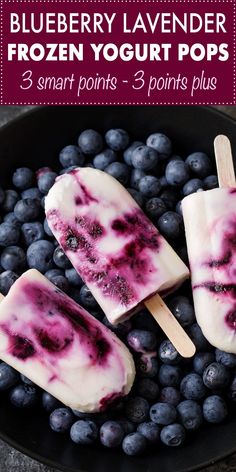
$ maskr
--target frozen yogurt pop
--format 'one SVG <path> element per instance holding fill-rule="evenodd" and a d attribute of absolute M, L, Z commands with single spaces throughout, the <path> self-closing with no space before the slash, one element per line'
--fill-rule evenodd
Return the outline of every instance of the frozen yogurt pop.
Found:
<path fill-rule="evenodd" d="M 218 136 L 215 141 L 215 147 L 219 181 L 221 188 L 194 193 L 184 198 L 182 205 L 191 273 L 191 277 L 196 318 L 205 336 L 212 345 L 227 352 L 236 353 L 236 339 L 235 335 L 236 325 L 236 186 L 229 140 L 223 136 Z"/>
<path fill-rule="evenodd" d="M 135 369 L 132 356 L 124 344 L 107 328 L 50 282 L 34 268 L 23 274 L 12 286 L 7 296 L 0 303 L 0 358 L 65 404 L 73 409 L 85 412 L 96 412 L 104 410 L 112 401 L 128 394 L 132 386 L 135 375 Z"/>
<path fill-rule="evenodd" d="M 151 306 L 148 299 L 157 293 L 164 295 L 176 289 L 189 275 L 188 269 L 179 257 L 146 216 L 124 187 L 116 180 L 104 172 L 90 168 L 78 168 L 69 173 L 60 176 L 50 190 L 45 202 L 45 207 L 48 224 L 62 248 L 91 291 L 111 323 L 116 324 L 127 319 L 139 308 L 142 303 L 149 303 L 149 310 Z M 180 337 L 176 344 L 181 344 L 181 339 L 194 349 L 192 343 L 175 319 L 169 312 L 164 318 L 175 324 L 172 331 Z"/>

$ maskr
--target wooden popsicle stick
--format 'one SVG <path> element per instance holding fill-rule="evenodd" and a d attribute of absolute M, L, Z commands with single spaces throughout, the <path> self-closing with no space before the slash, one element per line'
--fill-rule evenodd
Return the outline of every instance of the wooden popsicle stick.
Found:
<path fill-rule="evenodd" d="M 176 349 L 183 357 L 191 357 L 195 354 L 196 350 L 195 345 L 174 316 L 164 302 L 160 296 L 157 294 L 151 298 L 145 301 L 144 303 L 147 308 L 157 322 L 161 328 L 165 333 Z"/>
<path fill-rule="evenodd" d="M 219 135 L 215 138 L 214 143 L 215 157 L 217 169 L 218 178 L 219 182 L 219 187 L 225 188 L 230 187 L 235 187 L 236 183 L 235 180 L 235 174 L 231 146 L 230 142 L 227 136 L 223 135 Z"/>

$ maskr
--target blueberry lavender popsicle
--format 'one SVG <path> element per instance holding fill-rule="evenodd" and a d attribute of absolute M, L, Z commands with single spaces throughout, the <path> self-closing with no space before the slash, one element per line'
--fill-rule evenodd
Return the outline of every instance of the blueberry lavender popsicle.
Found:
<path fill-rule="evenodd" d="M 160 234 L 123 186 L 116 180 L 104 172 L 90 168 L 78 168 L 67 174 L 60 176 L 50 190 L 45 202 L 46 214 L 49 226 L 63 249 L 72 263 L 92 292 L 111 323 L 115 324 L 125 320 L 132 315 L 143 302 L 156 293 L 165 294 L 176 288 L 190 275 L 188 269 L 164 238 Z"/>
<path fill-rule="evenodd" d="M 215 146 L 219 181 L 221 188 L 194 193 L 183 199 L 182 205 L 190 267 L 195 311 L 197 320 L 205 336 L 212 345 L 222 350 L 236 354 L 236 185 L 229 140 L 224 136 L 218 136 L 215 141 Z"/>
<path fill-rule="evenodd" d="M 104 410 L 113 401 L 127 394 L 130 390 L 134 381 L 135 369 L 132 357 L 125 345 L 108 329 L 86 311 L 57 288 L 35 269 L 31 269 L 23 274 L 14 284 L 5 298 L 0 303 L 0 358 L 69 407 L 84 412 L 96 412 Z"/>

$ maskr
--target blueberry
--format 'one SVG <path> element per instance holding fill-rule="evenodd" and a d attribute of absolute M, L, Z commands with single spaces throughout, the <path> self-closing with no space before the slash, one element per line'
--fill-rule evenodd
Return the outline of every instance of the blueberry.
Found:
<path fill-rule="evenodd" d="M 202 375 L 206 367 L 210 364 L 215 360 L 215 356 L 214 356 L 213 352 L 207 352 L 197 352 L 194 357 L 193 360 L 193 367 L 196 373 Z"/>
<path fill-rule="evenodd" d="M 53 260 L 56 266 L 63 269 L 67 269 L 71 268 L 71 264 L 68 258 L 61 247 L 59 245 L 55 248 L 53 256 Z"/>
<path fill-rule="evenodd" d="M 18 189 L 23 190 L 27 189 L 32 186 L 34 179 L 34 172 L 30 169 L 26 167 L 21 167 L 23 168 L 17 168 L 13 175 L 12 181 L 14 186 Z"/>
<path fill-rule="evenodd" d="M 13 388 L 10 393 L 10 400 L 12 404 L 16 407 L 21 408 L 26 408 L 33 407 L 36 403 L 38 399 L 38 394 L 36 388 L 32 386 L 24 384 L 20 384 Z"/>
<path fill-rule="evenodd" d="M 122 185 L 127 186 L 129 181 L 130 175 L 130 171 L 129 167 L 125 164 L 120 162 L 114 162 L 110 164 L 105 168 L 105 172 L 112 176 L 113 177 L 121 183 Z"/>
<path fill-rule="evenodd" d="M 153 133 L 148 137 L 146 142 L 148 147 L 149 146 L 157 151 L 160 156 L 161 159 L 164 160 L 168 158 L 171 154 L 172 150 L 172 147 L 170 139 L 165 135 L 161 133 Z"/>
<path fill-rule="evenodd" d="M 204 178 L 208 176 L 211 172 L 212 168 L 212 164 L 210 159 L 205 153 L 201 152 L 194 152 L 187 157 L 186 161 L 185 161 L 189 168 L 196 176 L 200 178 Z"/>
<path fill-rule="evenodd" d="M 182 203 L 182 201 L 178 201 L 180 202 L 177 202 L 175 209 L 176 213 L 181 214 L 179 215 L 183 216 Z"/>
<path fill-rule="evenodd" d="M 128 344 L 134 351 L 143 353 L 156 350 L 155 349 L 157 344 L 157 339 L 155 333 L 145 330 L 133 329 L 135 330 L 130 331 L 127 337 L 127 340 Z"/>
<path fill-rule="evenodd" d="M 149 422 L 144 422 L 138 425 L 137 430 L 137 432 L 140 432 L 147 440 L 149 444 L 153 444 L 153 445 L 158 443 L 160 435 L 160 430 L 159 426 L 155 423 L 151 421 L 147 421 Z"/>
<path fill-rule="evenodd" d="M 141 145 L 134 149 L 134 150 L 132 154 L 131 161 L 134 168 L 145 171 L 150 170 L 157 166 L 159 158 L 157 152 L 149 146 Z"/>
<path fill-rule="evenodd" d="M 217 362 L 213 362 L 206 367 L 203 373 L 203 381 L 207 388 L 215 390 L 225 388 L 229 383 L 230 379 L 230 375 L 228 371 L 225 366 Z"/>
<path fill-rule="evenodd" d="M 62 149 L 59 155 L 59 160 L 63 168 L 67 168 L 71 166 L 75 166 L 78 167 L 83 166 L 85 159 L 85 157 L 82 152 L 77 146 L 73 145 L 68 145 Z"/>
<path fill-rule="evenodd" d="M 79 288 L 75 287 L 70 287 L 69 290 L 69 295 L 76 303 L 81 304 L 81 302 Z"/>
<path fill-rule="evenodd" d="M 83 282 L 80 276 L 74 268 L 70 268 L 65 270 L 65 275 L 70 285 L 72 285 L 76 287 L 81 287 L 83 284 Z"/>
<path fill-rule="evenodd" d="M 227 416 L 228 415 L 228 411 L 226 403 L 223 398 L 217 395 L 213 395 L 206 398 L 203 403 L 203 415 L 205 420 L 210 423 L 219 423 L 223 421 Z"/>
<path fill-rule="evenodd" d="M 62 271 L 58 269 L 52 269 L 50 270 L 49 270 L 44 274 L 47 279 L 55 285 L 61 290 L 65 292 L 68 292 L 69 288 L 69 284 L 68 281 L 64 275 L 63 271 Z"/>
<path fill-rule="evenodd" d="M 93 308 L 97 306 L 97 303 L 90 290 L 86 285 L 83 285 L 80 290 L 80 295 L 81 303 L 87 308 Z"/>
<path fill-rule="evenodd" d="M 181 156 L 174 154 L 168 159 L 168 162 L 175 161 L 183 161 L 183 158 Z"/>
<path fill-rule="evenodd" d="M 159 346 L 158 352 L 160 360 L 165 364 L 171 364 L 173 365 L 178 363 L 180 359 L 180 355 L 179 354 L 169 339 L 165 339 L 167 340 L 163 340 Z"/>
<path fill-rule="evenodd" d="M 115 152 L 111 149 L 105 149 L 94 157 L 93 162 L 95 168 L 101 170 L 103 170 L 109 165 L 117 160 L 117 156 Z"/>
<path fill-rule="evenodd" d="M 136 388 L 137 394 L 142 397 L 151 402 L 156 400 L 159 394 L 159 387 L 157 383 L 153 380 L 149 378 L 142 378 L 137 381 Z"/>
<path fill-rule="evenodd" d="M 2 205 L 5 199 L 5 192 L 0 185 L 0 205 Z"/>
<path fill-rule="evenodd" d="M 131 187 L 137 190 L 139 190 L 139 183 L 142 178 L 147 174 L 140 169 L 134 169 L 131 171 L 130 182 Z"/>
<path fill-rule="evenodd" d="M 26 256 L 24 251 L 21 247 L 17 246 L 9 246 L 2 251 L 1 258 L 1 263 L 2 267 L 6 270 L 12 271 L 16 271 L 17 272 L 24 268 L 24 267 L 26 263 Z"/>
<path fill-rule="evenodd" d="M 38 222 L 30 222 L 28 223 L 24 223 L 21 228 L 22 232 L 23 238 L 24 243 L 28 246 L 34 242 L 44 238 L 45 235 L 44 230 L 42 223 Z"/>
<path fill-rule="evenodd" d="M 181 326 L 186 327 L 192 325 L 192 324 L 195 320 L 195 316 L 194 309 L 188 298 L 185 296 L 176 296 L 169 301 L 168 305 L 171 311 L 181 325 Z"/>
<path fill-rule="evenodd" d="M 51 171 L 44 173 L 38 178 L 38 186 L 41 193 L 45 195 L 49 192 L 50 189 L 53 185 L 57 176 L 57 175 L 55 172 Z"/>
<path fill-rule="evenodd" d="M 53 279 L 59 276 L 63 276 L 64 272 L 62 269 L 57 268 L 55 269 L 51 269 L 44 273 L 45 277 L 50 281 L 53 282 Z"/>
<path fill-rule="evenodd" d="M 85 129 L 79 136 L 78 140 L 78 144 L 84 154 L 95 154 L 99 153 L 102 149 L 103 145 L 103 140 L 101 135 L 96 131 L 92 129 Z"/>
<path fill-rule="evenodd" d="M 188 333 L 190 337 L 195 345 L 197 350 L 204 351 L 208 350 L 210 346 L 209 342 L 208 342 L 204 336 L 200 327 L 197 323 L 193 323 L 188 329 Z"/>
<path fill-rule="evenodd" d="M 144 421 L 148 418 L 149 409 L 149 405 L 146 399 L 142 397 L 137 396 L 130 399 L 126 404 L 125 410 L 126 414 L 126 417 L 131 421 L 135 423 L 140 423 Z"/>
<path fill-rule="evenodd" d="M 170 185 L 178 187 L 182 186 L 188 181 L 189 177 L 189 170 L 187 165 L 183 161 L 179 160 L 171 160 L 167 165 L 165 172 L 165 176 L 168 183 Z"/>
<path fill-rule="evenodd" d="M 158 376 L 159 381 L 161 385 L 165 387 L 165 386 L 178 387 L 181 381 L 182 375 L 183 375 L 181 370 L 180 367 L 174 365 L 164 364 L 160 367 L 160 368 Z"/>
<path fill-rule="evenodd" d="M 225 352 L 218 349 L 216 349 L 215 352 L 216 361 L 224 365 L 225 367 L 230 368 L 235 368 L 236 366 L 236 355 L 232 353 Z"/>
<path fill-rule="evenodd" d="M 16 218 L 18 217 L 16 217 L 14 212 L 12 212 L 5 214 L 5 215 L 3 219 L 3 222 L 8 223 L 15 226 L 19 229 L 21 228 L 21 222 Z"/>
<path fill-rule="evenodd" d="M 0 246 L 5 246 L 3 247 L 10 246 L 15 244 L 19 241 L 20 235 L 20 230 L 14 223 L 4 222 L 0 224 Z"/>
<path fill-rule="evenodd" d="M 21 198 L 24 199 L 28 198 L 33 199 L 37 199 L 41 200 L 42 196 L 43 196 L 38 187 L 33 187 L 28 189 L 27 189 L 22 192 L 21 194 Z"/>
<path fill-rule="evenodd" d="M 67 280 L 63 275 L 59 275 L 61 276 L 55 277 L 54 277 L 53 281 L 52 279 L 52 283 L 61 290 L 66 293 L 69 291 L 69 285 Z"/>
<path fill-rule="evenodd" d="M 38 180 L 42 175 L 43 175 L 49 172 L 52 172 L 52 169 L 49 167 L 45 166 L 40 168 L 36 171 L 36 176 Z"/>
<path fill-rule="evenodd" d="M 142 207 L 144 203 L 144 198 L 142 194 L 138 191 L 132 188 L 127 188 L 127 190 L 139 206 Z"/>
<path fill-rule="evenodd" d="M 200 190 L 203 190 L 204 186 L 204 185 L 203 181 L 197 178 L 196 178 L 189 180 L 183 187 L 182 191 L 184 196 L 188 196 L 188 195 L 196 192 Z"/>
<path fill-rule="evenodd" d="M 60 433 L 64 433 L 70 430 L 71 427 L 74 421 L 74 416 L 70 409 L 65 407 L 61 407 L 56 409 L 50 414 L 49 421 L 51 429 L 56 432 Z"/>
<path fill-rule="evenodd" d="M 231 400 L 235 402 L 236 400 L 236 376 L 234 376 L 229 388 L 228 395 Z"/>
<path fill-rule="evenodd" d="M 89 413 L 80 411 L 81 410 L 76 410 L 74 409 L 72 410 L 74 415 L 79 418 L 82 419 L 87 419 L 89 416 L 90 418 Z M 91 415 L 95 415 L 94 413 Z"/>
<path fill-rule="evenodd" d="M 44 273 L 49 270 L 53 268 L 53 260 L 54 244 L 46 240 L 41 240 L 33 243 L 28 247 L 27 252 L 27 261 L 30 268 L 35 268 L 41 272 Z"/>
<path fill-rule="evenodd" d="M 149 175 L 145 175 L 147 176 L 142 177 L 139 182 L 139 190 L 144 196 L 149 197 L 154 197 L 158 195 L 161 189 L 161 186 L 159 181 L 155 176 Z"/>
<path fill-rule="evenodd" d="M 70 436 L 73 442 L 77 444 L 88 445 L 89 445 L 93 444 L 96 440 L 98 436 L 98 429 L 94 421 L 86 420 L 80 420 L 75 422 L 72 426 L 70 430 Z"/>
<path fill-rule="evenodd" d="M 180 391 L 181 393 L 186 399 L 191 400 L 199 400 L 205 396 L 206 390 L 202 378 L 199 374 L 195 373 L 188 373 L 182 380 L 180 386 Z"/>
<path fill-rule="evenodd" d="M 181 396 L 179 390 L 178 390 L 174 387 L 172 387 L 168 386 L 170 387 L 165 387 L 161 390 L 160 395 L 160 399 L 159 397 L 160 402 L 164 403 L 168 403 L 174 406 L 177 406 L 180 401 Z"/>
<path fill-rule="evenodd" d="M 43 196 L 41 200 L 40 204 L 44 211 L 45 209 L 45 196 Z"/>
<path fill-rule="evenodd" d="M 168 183 L 165 176 L 160 176 L 160 184 L 162 189 L 166 189 L 168 187 Z"/>
<path fill-rule="evenodd" d="M 10 288 L 16 280 L 17 280 L 18 276 L 15 272 L 8 270 L 3 272 L 0 275 L 0 291 L 4 296 L 7 295 L 8 292 Z"/>
<path fill-rule="evenodd" d="M 167 210 L 167 208 L 165 204 L 160 198 L 154 197 L 147 200 L 145 208 L 147 213 L 148 214 L 150 218 L 157 219 L 164 214 Z"/>
<path fill-rule="evenodd" d="M 123 323 L 119 323 L 115 325 L 111 324 L 108 320 L 106 316 L 104 316 L 102 320 L 103 324 L 106 326 L 112 331 L 119 337 L 123 338 L 126 337 L 127 333 L 131 330 L 132 326 L 131 321 L 129 320 L 124 321 Z"/>
<path fill-rule="evenodd" d="M 19 197 L 18 193 L 14 190 L 9 189 L 11 190 L 5 190 L 5 198 L 2 204 L 2 208 L 4 212 L 8 213 L 13 211 L 16 204 L 19 199 Z"/>
<path fill-rule="evenodd" d="M 156 357 L 151 354 L 142 354 L 142 356 L 137 360 L 136 365 L 137 373 L 142 377 L 152 378 L 156 376 L 158 372 L 158 362 Z"/>
<path fill-rule="evenodd" d="M 46 411 L 46 412 L 50 413 L 55 410 L 61 406 L 61 402 L 49 393 L 44 391 L 42 395 L 42 401 L 43 407 Z"/>
<path fill-rule="evenodd" d="M 142 147 L 143 143 L 139 141 L 135 141 L 124 151 L 123 156 L 123 158 L 126 164 L 130 166 L 132 165 L 132 154 L 134 150 L 135 149 L 139 146 L 141 145 Z"/>
<path fill-rule="evenodd" d="M 126 455 L 134 456 L 142 454 L 145 450 L 147 446 L 147 441 L 145 437 L 140 433 L 138 432 L 133 432 L 135 433 L 131 433 L 126 436 L 125 437 L 122 444 L 122 448 Z"/>
<path fill-rule="evenodd" d="M 14 210 L 15 215 L 18 219 L 20 221 L 24 223 L 26 222 L 30 222 L 36 220 L 39 215 L 40 211 L 40 203 L 38 199 L 32 199 L 28 198 L 23 200 L 19 200 L 16 204 Z"/>
<path fill-rule="evenodd" d="M 158 228 L 163 236 L 167 238 L 168 239 L 175 239 L 180 237 L 183 233 L 183 219 L 180 215 L 175 212 L 171 211 L 169 211 L 165 213 L 158 219 Z"/>
<path fill-rule="evenodd" d="M 44 231 L 45 232 L 47 236 L 51 237 L 55 237 L 54 236 L 48 224 L 47 219 L 48 218 L 45 218 L 43 223 L 43 227 Z"/>
<path fill-rule="evenodd" d="M 90 420 L 94 422 L 97 426 L 101 426 L 106 420 L 107 422 L 108 415 L 109 414 L 105 412 L 95 413 L 82 412 L 77 410 L 72 410 L 75 416 L 76 416 L 81 420 Z"/>
<path fill-rule="evenodd" d="M 172 210 L 174 209 L 179 198 L 179 194 L 174 187 L 166 187 L 160 195 L 160 197 L 165 204 L 167 208 L 167 209 Z"/>
<path fill-rule="evenodd" d="M 17 371 L 10 366 L 4 362 L 3 362 L 1 363 L 0 364 L 0 391 L 3 391 L 8 389 L 16 384 L 19 380 L 19 375 Z"/>
<path fill-rule="evenodd" d="M 210 190 L 218 187 L 219 185 L 218 181 L 218 177 L 215 175 L 208 175 L 203 181 L 205 191 L 206 190 Z"/>
<path fill-rule="evenodd" d="M 127 147 L 129 143 L 129 137 L 126 131 L 122 129 L 116 128 L 118 129 L 111 129 L 107 131 L 105 135 L 105 139 L 107 144 L 112 150 L 117 151 L 121 151 L 127 148 Z"/>
<path fill-rule="evenodd" d="M 173 423 L 176 419 L 177 415 L 175 407 L 173 405 L 166 403 L 159 402 L 151 406 L 150 411 L 150 417 L 153 422 L 160 425 L 167 425 Z"/>
<path fill-rule="evenodd" d="M 202 410 L 200 406 L 196 401 L 190 400 L 183 400 L 177 407 L 177 412 L 180 420 L 186 430 L 193 431 L 197 430 L 201 425 L 203 421 L 203 419 Z"/>
<path fill-rule="evenodd" d="M 121 444 L 124 437 L 124 431 L 122 427 L 118 422 L 114 421 L 107 421 L 101 426 L 100 433 L 100 440 L 103 445 L 110 448 L 118 447 Z"/>
<path fill-rule="evenodd" d="M 34 382 L 32 382 L 29 378 L 22 374 L 20 374 L 21 381 L 25 384 L 27 385 L 34 386 L 35 386 Z"/>
<path fill-rule="evenodd" d="M 185 439 L 186 435 L 185 430 L 183 426 L 177 423 L 173 423 L 175 424 L 168 425 L 162 428 L 160 435 L 160 438 L 163 443 L 168 446 L 175 447 L 182 445 Z"/>
<path fill-rule="evenodd" d="M 74 170 L 75 169 L 77 169 L 77 166 L 69 166 L 71 167 L 64 168 L 60 170 L 59 175 L 67 174 Z M 85 166 L 90 167 L 92 166 L 88 164 L 91 164 L 89 163 Z"/>
<path fill-rule="evenodd" d="M 136 425 L 132 422 L 126 418 L 123 418 L 123 417 L 116 420 L 121 426 L 125 434 L 128 434 L 134 432 L 136 429 Z"/>

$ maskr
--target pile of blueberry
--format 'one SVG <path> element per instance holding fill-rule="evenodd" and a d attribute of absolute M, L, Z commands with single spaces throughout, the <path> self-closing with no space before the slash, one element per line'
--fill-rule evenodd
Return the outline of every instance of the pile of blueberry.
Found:
<path fill-rule="evenodd" d="M 23 167 L 15 170 L 12 179 L 13 188 L 6 190 L 0 189 L 0 207 L 1 213 L 0 236 L 0 290 L 5 296 L 18 276 L 29 267 L 38 269 L 52 282 L 91 312 L 94 316 L 114 331 L 127 345 L 133 354 L 137 372 L 135 383 L 129 395 L 108 411 L 94 414 L 87 414 L 67 408 L 49 394 L 42 391 L 29 380 L 4 363 L 0 363 L 0 391 L 8 390 L 10 401 L 15 408 L 41 407 L 50 415 L 49 420 L 52 431 L 69 434 L 73 442 L 80 445 L 91 445 L 99 442 L 107 448 L 121 447 L 127 455 L 137 455 L 162 443 L 168 446 L 179 446 L 183 444 L 187 435 L 201 428 L 204 422 L 217 423 L 224 421 L 236 400 L 236 356 L 213 348 L 204 337 L 195 319 L 189 282 L 167 300 L 168 305 L 182 326 L 186 329 L 196 346 L 197 351 L 194 358 L 186 360 L 179 355 L 170 341 L 165 337 L 152 318 L 144 309 L 130 320 L 115 327 L 111 326 L 88 289 L 74 269 L 66 256 L 53 237 L 44 216 L 44 199 L 59 173 L 47 167 L 34 171 Z M 111 129 L 103 136 L 93 130 L 85 130 L 79 135 L 78 144 L 67 145 L 59 154 L 60 174 L 67 172 L 79 166 L 89 166 L 105 171 L 122 183 L 187 264 L 187 257 L 181 208 L 181 198 L 191 193 L 217 187 L 218 183 L 211 159 L 204 152 L 195 152 L 186 157 L 174 154 L 170 139 L 162 133 L 155 133 L 147 137 L 146 143 L 131 140 L 127 132 L 121 129 Z"/>

